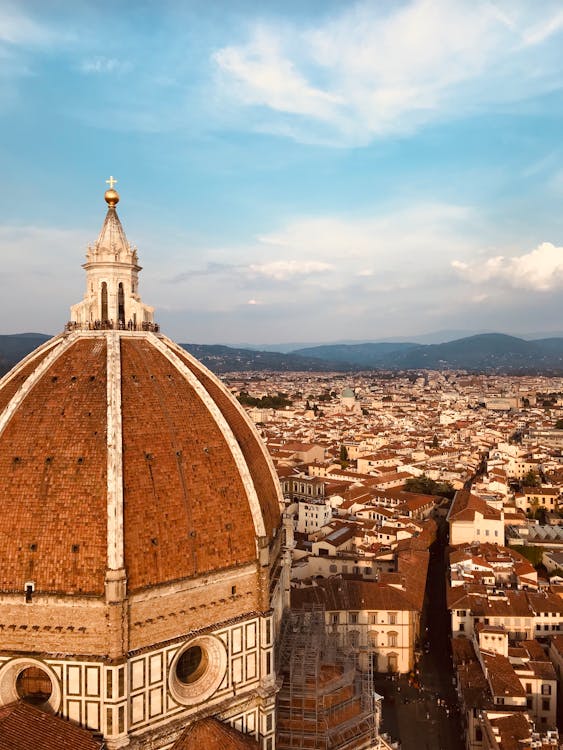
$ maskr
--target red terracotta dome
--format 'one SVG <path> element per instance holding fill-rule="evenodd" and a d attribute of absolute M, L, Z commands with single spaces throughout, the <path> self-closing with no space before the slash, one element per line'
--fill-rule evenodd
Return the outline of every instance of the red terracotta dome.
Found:
<path fill-rule="evenodd" d="M 25 581 L 33 579 L 36 592 L 103 594 L 106 569 L 120 566 L 111 564 L 113 537 L 122 537 L 124 566 L 130 591 L 256 560 L 257 537 L 273 538 L 280 522 L 279 497 L 275 475 L 261 441 L 238 403 L 215 376 L 171 340 L 152 332 L 106 331 L 77 331 L 56 337 L 28 357 L 0 382 L 0 475 L 2 479 L 3 514 L 0 523 L 0 591 L 23 591 Z"/>

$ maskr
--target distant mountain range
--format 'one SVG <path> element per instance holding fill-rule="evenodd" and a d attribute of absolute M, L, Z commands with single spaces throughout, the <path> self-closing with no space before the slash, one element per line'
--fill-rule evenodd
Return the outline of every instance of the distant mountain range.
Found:
<path fill-rule="evenodd" d="M 466 337 L 440 344 L 422 344 L 411 342 L 393 342 L 333 344 L 302 348 L 286 353 L 239 348 L 217 345 L 181 344 L 214 372 L 279 371 L 343 372 L 374 369 L 391 370 L 434 370 L 461 369 L 478 372 L 563 374 L 563 337 L 544 338 L 531 341 L 505 334 L 487 333 Z M 27 333 L 0 336 L 0 374 L 5 373 L 27 354 L 49 338 L 45 334 Z"/>
<path fill-rule="evenodd" d="M 362 345 L 368 343 L 392 343 L 441 344 L 465 338 L 469 338 L 477 335 L 495 333 L 493 330 L 443 329 L 437 331 L 405 337 L 399 336 L 388 338 L 380 338 L 376 336 L 369 339 L 344 339 L 340 340 L 308 342 L 294 342 L 258 344 L 242 343 L 228 344 L 228 346 L 250 350 L 290 353 L 304 349 L 309 349 L 323 346 L 350 345 Z M 516 333 L 508 334 L 528 341 L 542 339 L 563 337 L 563 330 L 546 332 L 522 333 Z"/>
<path fill-rule="evenodd" d="M 258 344 L 242 343 L 228 344 L 234 347 L 255 350 L 288 353 L 307 348 L 315 348 L 321 346 L 344 345 L 361 345 L 367 343 L 398 343 L 413 342 L 419 344 L 434 344 L 446 342 L 473 335 L 491 332 L 482 330 L 468 330 L 444 329 L 439 331 L 407 337 L 380 338 L 376 336 L 369 339 L 344 339 L 327 342 L 294 342 Z M 529 338 L 544 338 L 543 334 Z M 521 337 L 528 338 L 526 335 Z"/>
<path fill-rule="evenodd" d="M 563 338 L 549 338 L 530 341 L 504 334 L 490 333 L 476 335 L 440 344 L 422 345 L 410 343 L 324 346 L 298 350 L 292 353 L 350 363 L 357 367 L 374 367 L 393 370 L 422 369 L 440 370 L 449 369 L 463 369 L 482 372 L 496 371 L 517 373 L 524 372 L 563 372 Z"/>

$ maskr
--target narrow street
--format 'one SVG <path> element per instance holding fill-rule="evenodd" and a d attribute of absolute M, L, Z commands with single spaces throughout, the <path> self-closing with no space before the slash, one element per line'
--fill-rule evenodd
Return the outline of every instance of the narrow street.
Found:
<path fill-rule="evenodd" d="M 409 686 L 407 677 L 395 678 L 381 674 L 375 676 L 375 691 L 384 696 L 382 731 L 387 733 L 391 739 L 400 741 L 402 750 L 464 750 L 465 745 L 457 705 L 457 697 L 455 692 L 449 640 L 449 616 L 446 608 L 445 569 L 446 523 L 440 520 L 438 541 L 432 544 L 421 630 L 422 634 L 426 633 L 429 650 L 423 654 L 419 664 L 421 689 Z"/>

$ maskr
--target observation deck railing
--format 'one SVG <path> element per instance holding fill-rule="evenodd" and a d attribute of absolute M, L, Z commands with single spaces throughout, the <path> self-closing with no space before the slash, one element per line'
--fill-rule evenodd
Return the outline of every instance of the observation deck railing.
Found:
<path fill-rule="evenodd" d="M 144 321 L 139 323 L 131 320 L 127 322 L 122 321 L 104 320 L 95 320 L 95 321 L 81 323 L 83 322 L 70 321 L 65 324 L 65 331 L 69 332 L 77 330 L 112 330 L 135 331 L 149 331 L 158 333 L 160 329 L 159 324 L 152 322 Z"/>

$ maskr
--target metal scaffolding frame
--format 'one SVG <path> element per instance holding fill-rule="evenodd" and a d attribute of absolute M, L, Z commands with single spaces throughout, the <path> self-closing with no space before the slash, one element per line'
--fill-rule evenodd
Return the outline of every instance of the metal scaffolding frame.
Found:
<path fill-rule="evenodd" d="M 373 659 L 369 648 L 341 644 L 337 633 L 328 632 L 325 620 L 325 608 L 319 605 L 311 605 L 303 609 L 288 611 L 284 617 L 277 655 L 278 668 L 284 680 L 278 696 L 277 729 L 277 750 L 367 750 L 378 746 L 378 718 L 373 687 Z"/>

